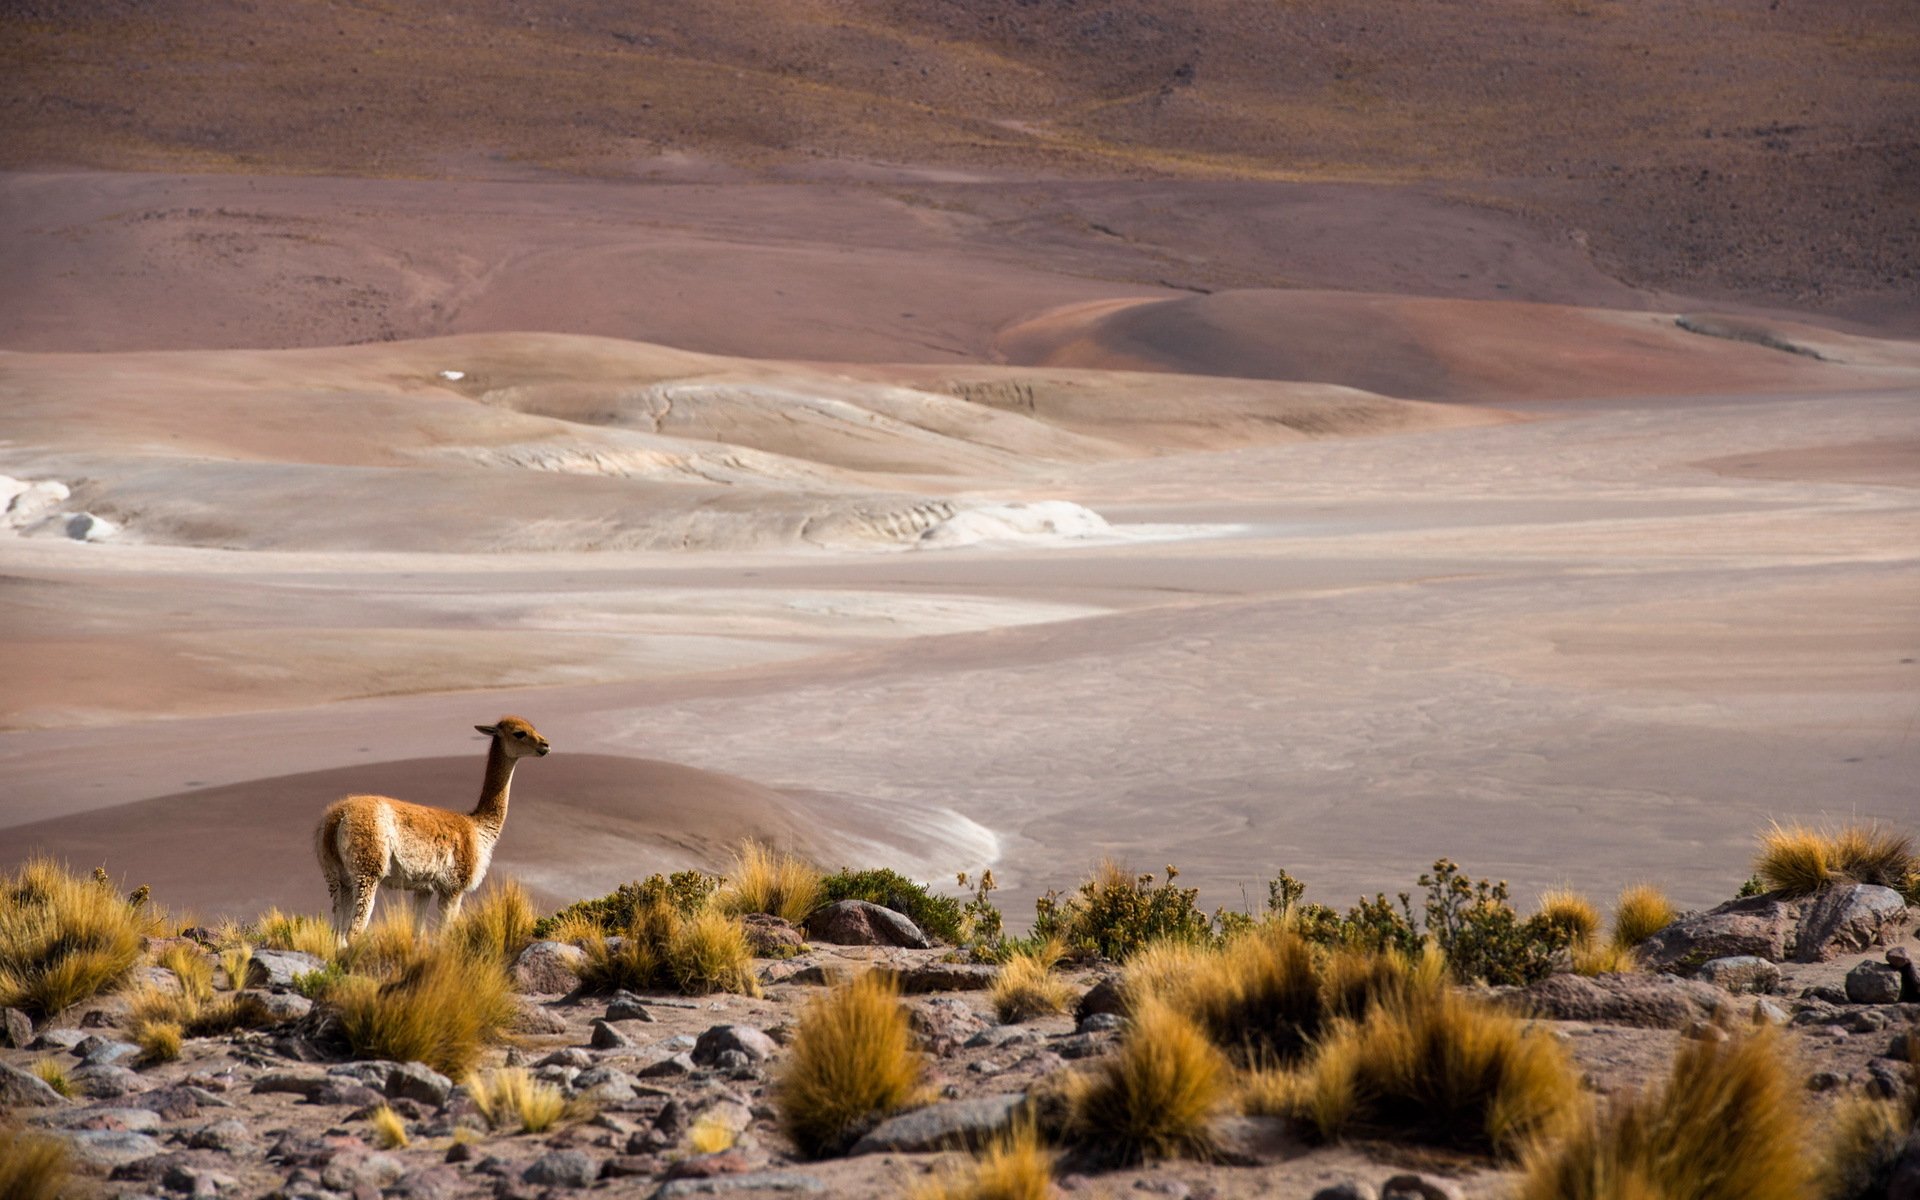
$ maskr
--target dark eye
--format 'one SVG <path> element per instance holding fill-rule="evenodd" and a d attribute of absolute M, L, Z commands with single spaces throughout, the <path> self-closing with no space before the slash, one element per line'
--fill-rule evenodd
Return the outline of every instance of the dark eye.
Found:
<path fill-rule="evenodd" d="M 526 735 L 523 731 L 516 731 L 513 736 L 519 739 L 524 739 Z"/>

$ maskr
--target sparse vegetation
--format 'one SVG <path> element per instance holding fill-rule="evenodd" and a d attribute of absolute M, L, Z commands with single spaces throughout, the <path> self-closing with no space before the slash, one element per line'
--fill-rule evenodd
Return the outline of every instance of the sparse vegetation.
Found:
<path fill-rule="evenodd" d="M 1209 1122 L 1229 1098 L 1229 1072 L 1226 1060 L 1193 1021 L 1162 1000 L 1150 997 L 1136 1006 L 1120 1049 L 1100 1062 L 1090 1077 L 1079 1081 L 1073 1093 L 1069 1135 L 1091 1152 L 1125 1163 L 1184 1154 L 1203 1156 L 1210 1148 Z"/>
<path fill-rule="evenodd" d="M 624 884 L 605 897 L 576 902 L 535 923 L 534 938 L 580 941 L 592 933 L 607 935 L 623 932 L 639 912 L 658 903 L 667 903 L 683 916 L 691 916 L 707 907 L 723 881 L 718 876 L 691 870 L 665 875 L 656 874 L 644 880 Z"/>
<path fill-rule="evenodd" d="M 182 1024 L 172 1021 L 153 1021 L 142 1024 L 135 1032 L 135 1040 L 141 1049 L 141 1062 L 153 1064 L 177 1060 L 180 1056 L 184 1032 Z"/>
<path fill-rule="evenodd" d="M 474 955 L 452 940 L 429 951 L 384 982 L 364 975 L 351 975 L 333 987 L 329 999 L 340 1015 L 343 1030 L 356 1057 L 422 1062 L 456 1078 L 469 1072 L 486 1044 L 494 1040 L 514 1014 L 509 979 L 499 961 Z"/>
<path fill-rule="evenodd" d="M 0 1195 L 10 1200 L 55 1200 L 63 1194 L 71 1169 L 69 1156 L 65 1144 L 60 1140 L 0 1124 Z"/>
<path fill-rule="evenodd" d="M 362 932 L 341 951 L 336 961 L 350 974 L 385 979 L 399 975 L 426 958 L 433 950 L 434 940 L 429 931 L 419 923 L 411 906 L 402 903 L 389 906 Z"/>
<path fill-rule="evenodd" d="M 464 906 L 459 916 L 443 934 L 476 956 L 508 964 L 533 940 L 536 921 L 534 906 L 524 887 L 517 881 L 509 879 L 490 884 Z"/>
<path fill-rule="evenodd" d="M 1637 1200 L 1641 1198 L 1685 1196 L 1690 1200 L 1805 1200 L 1814 1194 L 1816 1155 L 1809 1153 L 1809 1135 L 1797 1085 L 1782 1059 L 1777 1035 L 1766 1031 L 1728 1043 L 1686 1042 L 1680 1047 L 1667 1086 L 1652 1095 L 1620 1098 L 1603 1119 L 1589 1115 L 1562 1141 L 1538 1145 L 1527 1153 L 1519 1200 Z"/>
<path fill-rule="evenodd" d="M 252 962 L 252 948 L 246 944 L 220 951 L 219 960 L 227 981 L 227 989 L 237 991 L 246 987 Z"/>
<path fill-rule="evenodd" d="M 803 1154 L 816 1158 L 840 1153 L 882 1117 L 907 1105 L 916 1093 L 923 1070 L 922 1058 L 913 1048 L 908 1022 L 894 984 L 878 972 L 869 972 L 813 1000 L 801 1015 L 785 1066 L 774 1088 L 781 1126 Z"/>
<path fill-rule="evenodd" d="M 58 1059 L 49 1057 L 35 1060 L 29 1070 L 62 1097 L 72 1098 L 74 1092 L 72 1084 L 62 1064 Z"/>
<path fill-rule="evenodd" d="M 722 911 L 734 915 L 765 913 L 795 924 L 800 924 L 817 905 L 824 876 L 817 868 L 793 855 L 775 851 L 770 847 L 750 839 L 743 844 L 736 856 L 732 872 L 715 899 Z"/>
<path fill-rule="evenodd" d="M 722 991 L 758 996 L 759 988 L 753 972 L 751 950 L 741 921 L 709 908 L 687 915 L 667 900 L 656 900 L 636 911 L 618 943 L 596 933 L 583 942 L 586 957 L 581 970 L 582 985 L 589 990 L 666 990 L 695 995 Z"/>
<path fill-rule="evenodd" d="M 307 953 L 325 961 L 333 958 L 339 947 L 339 938 L 325 917 L 307 914 L 287 914 L 276 908 L 270 908 L 259 917 L 255 924 L 257 942 L 262 948 Z"/>
<path fill-rule="evenodd" d="M 967 939 L 962 903 L 952 898 L 934 894 L 926 887 L 888 868 L 855 871 L 844 869 L 821 879 L 818 904 L 824 905 L 847 899 L 856 899 L 878 904 L 904 914 L 929 935 L 951 944 L 959 944 Z"/>
<path fill-rule="evenodd" d="M 1650 884 L 1641 883 L 1628 886 L 1619 894 L 1614 907 L 1611 942 L 1616 947 L 1629 948 L 1638 946 L 1656 933 L 1670 925 L 1679 913 L 1661 889 Z"/>
<path fill-rule="evenodd" d="M 688 1132 L 687 1141 L 691 1149 L 697 1154 L 715 1154 L 731 1149 L 736 1143 L 738 1135 L 733 1125 L 714 1111 L 710 1110 L 696 1119 Z"/>
<path fill-rule="evenodd" d="M 381 1105 L 369 1115 L 368 1120 L 373 1129 L 375 1144 L 382 1149 L 405 1149 L 410 1141 L 404 1120 L 391 1106 Z"/>
<path fill-rule="evenodd" d="M 991 998 L 998 1019 L 1004 1024 L 1020 1023 L 1037 1016 L 1065 1012 L 1074 999 L 1074 991 L 1071 985 L 1054 973 L 1053 968 L 1062 956 L 1063 949 L 1058 942 L 1048 942 L 1034 948 L 1018 950 L 1009 957 L 992 985 Z"/>
<path fill-rule="evenodd" d="M 1632 947 L 1609 941 L 1574 947 L 1571 954 L 1571 965 L 1574 973 L 1588 977 L 1604 974 L 1624 974 L 1639 971 L 1641 964 L 1637 951 Z"/>
<path fill-rule="evenodd" d="M 523 1068 L 504 1068 L 466 1079 L 466 1087 L 481 1115 L 493 1129 L 511 1129 L 526 1133 L 541 1133 L 551 1128 L 569 1114 L 569 1106 L 564 1094 L 556 1087 L 537 1079 Z"/>
<path fill-rule="evenodd" d="M 1196 906 L 1197 890 L 1176 886 L 1177 869 L 1168 865 L 1165 879 L 1157 884 L 1152 873 L 1135 875 L 1122 864 L 1105 859 L 1071 896 L 1050 892 L 1036 900 L 1035 937 L 1060 941 L 1069 956 L 1078 958 L 1103 957 L 1122 962 L 1144 946 L 1156 942 L 1208 942 L 1214 938 L 1213 920 Z"/>
<path fill-rule="evenodd" d="M 1601 927 L 1601 917 L 1597 908 L 1585 897 L 1569 889 L 1552 889 L 1542 895 L 1537 917 L 1549 928 L 1566 937 L 1569 945 L 1575 947 L 1591 945 L 1597 938 Z"/>
<path fill-rule="evenodd" d="M 185 943 L 174 943 L 161 952 L 158 963 L 172 973 L 179 982 L 183 993 L 191 997 L 202 1001 L 211 999 L 214 993 L 213 966 L 205 953 L 196 945 Z"/>
<path fill-rule="evenodd" d="M 1045 1200 L 1050 1194 L 1053 1155 L 1043 1146 L 1032 1122 L 1020 1122 L 1007 1134 L 994 1140 L 964 1166 L 944 1172 L 932 1180 L 917 1185 L 909 1194 L 910 1200 Z"/>
<path fill-rule="evenodd" d="M 122 898 L 100 871 L 93 879 L 81 878 L 48 859 L 34 858 L 0 881 L 0 1006 L 17 1007 L 40 1020 L 121 985 L 143 956 L 146 936 L 157 931 L 157 918 L 148 903 L 134 904 Z"/>
<path fill-rule="evenodd" d="M 1798 824 L 1784 826 L 1776 822 L 1760 835 L 1760 848 L 1754 863 L 1755 873 L 1768 890 L 1789 896 L 1808 895 L 1843 879 L 1901 889 L 1908 888 L 1917 865 L 1911 836 L 1878 824 L 1853 824 L 1834 830 L 1821 830 Z"/>
<path fill-rule="evenodd" d="M 336 963 L 330 963 L 326 966 L 312 971 L 295 974 L 292 978 L 292 985 L 295 991 L 306 998 L 317 1002 L 325 999 L 334 987 L 346 977 L 346 970 Z"/>
<path fill-rule="evenodd" d="M 1338 1138 L 1357 1130 L 1389 1130 L 1397 1137 L 1504 1157 L 1517 1154 L 1534 1138 L 1552 1135 L 1578 1115 L 1582 1101 L 1578 1077 L 1554 1038 L 1447 987 L 1406 1000 L 1377 1004 L 1362 1021 L 1342 1023 L 1316 1047 L 1298 1098 L 1302 1113 L 1324 1137 Z"/>

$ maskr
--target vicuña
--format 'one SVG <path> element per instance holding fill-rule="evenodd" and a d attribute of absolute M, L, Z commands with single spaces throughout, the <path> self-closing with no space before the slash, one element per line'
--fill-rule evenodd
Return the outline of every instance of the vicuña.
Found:
<path fill-rule="evenodd" d="M 519 716 L 504 716 L 495 724 L 474 727 L 491 738 L 484 783 L 477 807 L 469 814 L 428 807 L 380 795 L 350 795 L 327 807 L 316 832 L 316 850 L 331 898 L 334 927 L 348 938 L 356 937 L 369 924 L 377 892 L 383 883 L 414 895 L 416 907 L 423 912 L 429 897 L 437 901 L 443 924 L 457 917 L 464 896 L 481 885 L 507 814 L 510 782 L 518 758 L 547 755 L 549 741 Z"/>

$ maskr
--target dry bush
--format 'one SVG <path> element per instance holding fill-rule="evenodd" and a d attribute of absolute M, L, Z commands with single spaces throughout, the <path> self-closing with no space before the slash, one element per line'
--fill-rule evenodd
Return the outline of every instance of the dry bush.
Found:
<path fill-rule="evenodd" d="M 818 1157 L 839 1153 L 885 1116 L 907 1105 L 916 1093 L 925 1064 L 914 1049 L 908 1021 L 895 984 L 877 972 L 869 972 L 811 1001 L 800 1018 L 785 1066 L 774 1088 L 782 1128 L 804 1155 Z"/>
<path fill-rule="evenodd" d="M 1295 1117 L 1301 1110 L 1302 1076 L 1298 1070 L 1271 1066 L 1263 1066 L 1242 1072 L 1236 1084 L 1238 1110 L 1245 1115 Z"/>
<path fill-rule="evenodd" d="M 167 1038 L 166 1027 L 176 1027 L 183 1036 L 197 1037 L 216 1036 L 238 1029 L 270 1024 L 274 1019 L 255 995 L 216 993 L 211 988 L 209 971 L 205 981 L 198 980 L 176 992 L 143 985 L 130 994 L 127 1009 L 127 1027 L 136 1041 L 145 1046 L 150 1039 L 161 1045 Z"/>
<path fill-rule="evenodd" d="M 800 924 L 817 905 L 824 876 L 817 868 L 790 854 L 778 852 L 754 840 L 748 840 L 741 846 L 726 885 L 715 898 L 723 912 L 734 915 L 761 913 L 773 915 L 794 924 Z"/>
<path fill-rule="evenodd" d="M 340 938 L 325 917 L 308 914 L 287 914 L 275 907 L 262 913 L 256 923 L 256 939 L 261 948 L 306 953 L 325 961 L 331 961 L 339 950 Z"/>
<path fill-rule="evenodd" d="M 1017 952 L 1003 966 L 993 983 L 991 997 L 998 1019 L 1004 1024 L 1020 1023 L 1037 1016 L 1066 1012 L 1076 996 L 1072 986 L 1052 971 L 1064 952 L 1064 947 L 1058 942 L 1050 941 L 1034 949 Z"/>
<path fill-rule="evenodd" d="M 388 1105 L 382 1104 L 367 1117 L 374 1131 L 376 1145 L 382 1149 L 405 1149 L 410 1142 L 404 1120 Z"/>
<path fill-rule="evenodd" d="M 135 1040 L 141 1049 L 142 1063 L 153 1064 L 177 1060 L 180 1056 L 184 1031 L 180 1023 L 172 1021 L 153 1021 L 141 1025 L 135 1032 Z"/>
<path fill-rule="evenodd" d="M 1612 944 L 1624 948 L 1635 947 L 1672 923 L 1678 914 L 1672 903 L 1658 887 L 1645 883 L 1627 886 L 1616 900 L 1613 917 Z"/>
<path fill-rule="evenodd" d="M 219 958 L 221 967 L 226 977 L 228 989 L 236 991 L 246 988 L 253 955 L 251 947 L 247 944 L 220 951 Z"/>
<path fill-rule="evenodd" d="M 74 1093 L 73 1086 L 61 1062 L 57 1059 L 49 1057 L 36 1060 L 29 1069 L 31 1074 L 40 1079 L 61 1096 L 71 1099 Z"/>
<path fill-rule="evenodd" d="M 467 1091 L 489 1126 L 495 1129 L 509 1128 L 526 1133 L 541 1133 L 551 1128 L 572 1112 L 564 1093 L 559 1088 L 537 1079 L 524 1068 L 505 1068 L 489 1072 L 484 1077 L 474 1076 L 466 1080 Z"/>
<path fill-rule="evenodd" d="M 0 1196 L 12 1200 L 55 1200 L 63 1194 L 70 1172 L 70 1162 L 66 1144 L 58 1139 L 0 1125 Z"/>
<path fill-rule="evenodd" d="M 577 913 L 562 914 L 553 920 L 545 931 L 545 939 L 554 941 L 579 945 L 595 937 L 603 936 L 605 932 L 593 918 Z"/>
<path fill-rule="evenodd" d="M 485 1045 L 496 1039 L 515 1013 L 510 981 L 500 962 L 469 953 L 451 942 L 429 952 L 386 982 L 363 976 L 349 976 L 335 986 L 329 999 L 339 1013 L 344 1033 L 356 1057 L 423 1062 L 443 1073 L 459 1078 L 469 1072 Z"/>
<path fill-rule="evenodd" d="M 1832 859 L 1838 872 L 1857 882 L 1885 886 L 1898 890 L 1905 887 L 1916 866 L 1912 837 L 1877 822 L 1863 825 L 1849 825 L 1830 835 Z"/>
<path fill-rule="evenodd" d="M 1835 1107 L 1822 1154 L 1821 1177 L 1826 1181 L 1823 1195 L 1830 1200 L 1872 1200 L 1886 1195 L 1904 1149 L 1911 1123 L 1908 1106 L 1900 1101 L 1853 1095 L 1843 1098 Z"/>
<path fill-rule="evenodd" d="M 412 907 L 406 904 L 396 904 L 389 907 L 338 954 L 338 961 L 348 971 L 357 975 L 387 979 L 399 976 L 426 959 L 433 950 L 435 941 L 429 930 L 420 923 Z"/>
<path fill-rule="evenodd" d="M 125 901 L 104 878 L 82 879 L 50 860 L 36 857 L 0 881 L 0 1006 L 20 1008 L 39 1020 L 122 984 L 143 956 L 146 936 L 157 931 L 151 907 Z"/>
<path fill-rule="evenodd" d="M 1032 1122 L 1023 1122 L 992 1142 L 963 1167 L 947 1170 L 933 1180 L 917 1184 L 909 1194 L 910 1200 L 1048 1200 L 1054 1156 L 1042 1145 Z"/>
<path fill-rule="evenodd" d="M 1754 862 L 1754 870 L 1768 890 L 1794 896 L 1816 892 L 1834 883 L 1835 867 L 1832 840 L 1821 832 L 1802 825 L 1784 826 L 1775 821 L 1760 837 L 1761 848 Z"/>
<path fill-rule="evenodd" d="M 580 973 L 582 984 L 589 991 L 624 989 L 636 991 L 668 990 L 695 995 L 721 991 L 757 996 L 760 990 L 752 968 L 752 953 L 741 921 L 710 909 L 686 917 L 669 902 L 655 900 L 637 908 L 623 936 L 616 942 L 595 932 L 581 943 L 586 955 Z"/>
<path fill-rule="evenodd" d="M 1587 898 L 1572 890 L 1557 888 L 1544 892 L 1540 900 L 1538 916 L 1549 926 L 1566 935 L 1571 946 L 1578 947 L 1593 944 L 1601 928 L 1601 916 L 1597 908 Z"/>
<path fill-rule="evenodd" d="M 1727 1043 L 1686 1042 L 1677 1054 L 1667 1086 L 1653 1095 L 1621 1097 L 1603 1119 L 1590 1115 L 1559 1143 L 1543 1143 L 1527 1152 L 1519 1200 L 1627 1200 L 1639 1197 L 1685 1197 L 1689 1200 L 1805 1200 L 1814 1195 L 1816 1166 L 1797 1082 L 1782 1058 L 1777 1034 L 1763 1032 Z"/>
<path fill-rule="evenodd" d="M 1571 965 L 1576 974 L 1589 977 L 1604 974 L 1624 974 L 1639 971 L 1641 964 L 1637 952 L 1632 946 L 1624 946 L 1614 942 L 1606 942 L 1574 947 L 1571 953 Z"/>
<path fill-rule="evenodd" d="M 1584 1095 L 1564 1049 L 1549 1035 L 1453 990 L 1376 1005 L 1362 1021 L 1341 1024 L 1317 1046 L 1300 1091 L 1302 1112 L 1325 1137 L 1335 1138 L 1354 1130 L 1391 1130 L 1394 1137 L 1504 1156 L 1516 1154 L 1533 1138 L 1551 1135 L 1579 1114 Z"/>
<path fill-rule="evenodd" d="M 214 996 L 213 964 L 197 945 L 176 943 L 163 950 L 157 963 L 171 972 L 179 982 L 183 994 L 198 1000 L 209 1000 Z"/>
<path fill-rule="evenodd" d="M 1124 968 L 1123 983 L 1130 1003 L 1137 1003 L 1151 997 L 1169 997 L 1186 985 L 1191 976 L 1218 953 L 1215 949 L 1190 941 L 1157 940 L 1144 945 L 1129 958 Z"/>
<path fill-rule="evenodd" d="M 463 945 L 470 953 L 508 964 L 534 939 L 533 930 L 537 920 L 534 906 L 526 890 L 518 881 L 509 879 L 490 885 L 464 905 L 461 914 L 442 935 Z"/>
<path fill-rule="evenodd" d="M 1073 1094 L 1070 1136 L 1090 1151 L 1124 1163 L 1183 1154 L 1204 1155 L 1210 1148 L 1209 1122 L 1228 1100 L 1229 1068 L 1225 1059 L 1197 1024 L 1164 1000 L 1148 999 L 1136 1005 L 1121 1048 L 1101 1062 Z"/>

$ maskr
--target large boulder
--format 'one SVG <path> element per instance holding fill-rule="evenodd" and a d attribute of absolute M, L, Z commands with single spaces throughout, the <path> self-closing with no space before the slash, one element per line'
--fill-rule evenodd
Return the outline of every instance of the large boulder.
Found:
<path fill-rule="evenodd" d="M 1792 953 L 1796 962 L 1825 962 L 1847 952 L 1855 952 L 1882 944 L 1895 934 L 1908 916 L 1904 899 L 1892 888 L 1869 884 L 1844 884 L 1831 887 L 1809 899 Z"/>
<path fill-rule="evenodd" d="M 246 971 L 247 977 L 246 986 L 256 988 L 292 987 L 296 976 L 324 970 L 327 964 L 317 957 L 303 952 L 263 949 L 255 949 Z"/>
<path fill-rule="evenodd" d="M 1536 1015 L 1556 1019 L 1668 1029 L 1684 1029 L 1697 1020 L 1710 1019 L 1729 998 L 1725 992 L 1711 985 L 1667 975 L 1635 974 L 1603 974 L 1590 977 L 1561 973 L 1510 994 L 1506 1001 Z"/>
<path fill-rule="evenodd" d="M 1901 1000 L 1902 980 L 1898 971 L 1891 966 L 1869 960 L 1858 963 L 1845 978 L 1845 989 L 1848 1000 L 1857 1004 L 1893 1004 Z"/>
<path fill-rule="evenodd" d="M 1782 977 L 1779 967 L 1757 956 L 1733 956 L 1711 960 L 1701 965 L 1695 976 L 1700 981 L 1723 988 L 1730 992 L 1771 993 L 1779 987 Z"/>
<path fill-rule="evenodd" d="M 874 969 L 888 971 L 904 995 L 918 995 L 942 992 L 987 990 L 993 986 L 1001 970 L 997 964 L 930 962 L 895 970 L 879 967 Z"/>
<path fill-rule="evenodd" d="M 1694 967 L 1709 960 L 1750 955 L 1772 962 L 1784 961 L 1794 941 L 1800 920 L 1800 904 L 1770 895 L 1734 900 L 1707 911 L 1685 914 L 1646 939 L 1639 947 L 1642 960 L 1654 970 Z"/>
<path fill-rule="evenodd" d="M 905 915 L 871 902 L 850 899 L 835 902 L 817 910 L 806 919 L 805 927 L 808 937 L 832 944 L 893 946 L 920 949 L 930 948 L 932 943 L 913 921 Z"/>
<path fill-rule="evenodd" d="M 572 992 L 580 985 L 579 969 L 585 960 L 585 953 L 579 947 L 557 941 L 540 941 L 530 945 L 516 957 L 512 972 L 517 991 L 535 994 L 562 994 Z"/>

